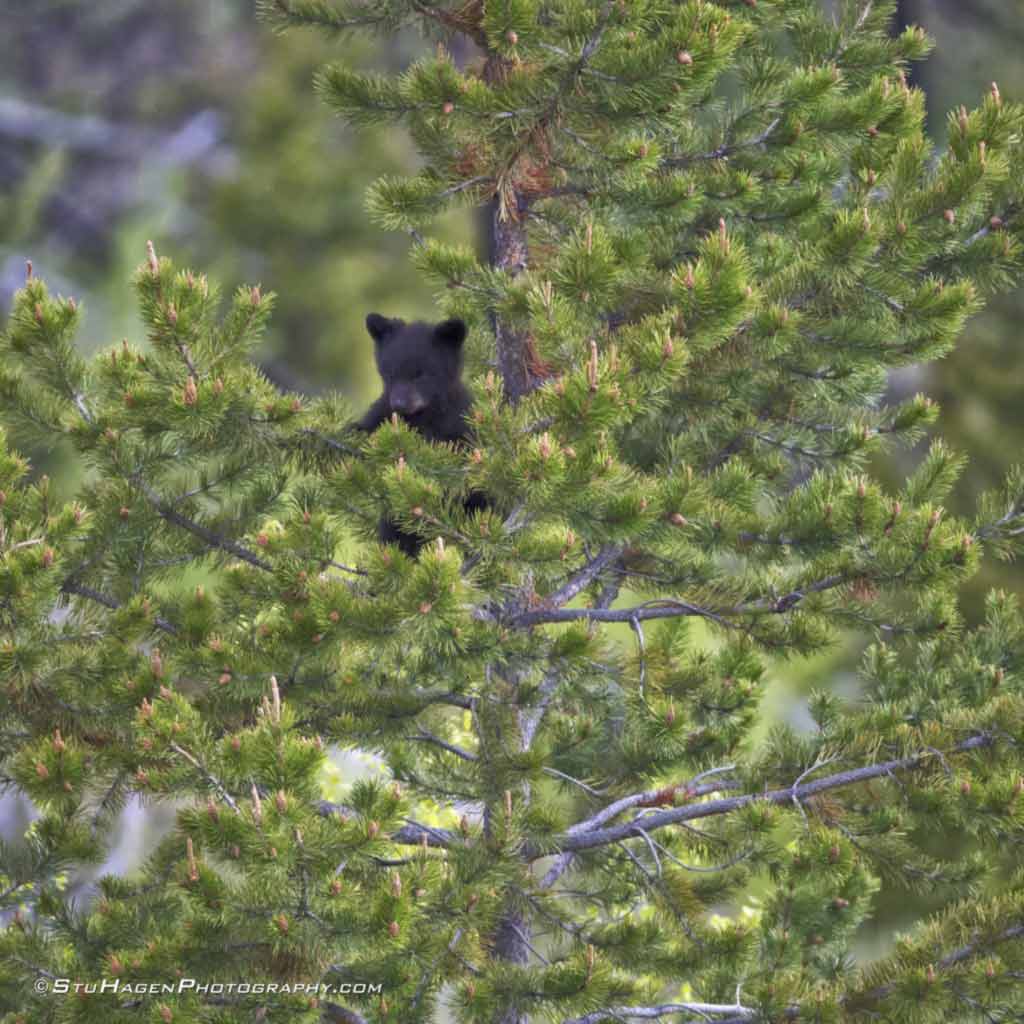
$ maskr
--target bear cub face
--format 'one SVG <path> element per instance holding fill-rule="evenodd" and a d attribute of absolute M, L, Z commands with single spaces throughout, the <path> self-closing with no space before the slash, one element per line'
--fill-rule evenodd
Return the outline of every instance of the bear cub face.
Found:
<path fill-rule="evenodd" d="M 472 400 L 461 381 L 463 346 L 467 331 L 465 323 L 458 319 L 449 319 L 435 325 L 422 322 L 409 323 L 372 313 L 366 319 L 366 326 L 374 342 L 375 361 L 383 383 L 383 393 L 364 419 L 364 428 L 372 429 L 395 413 L 424 436 L 437 440 L 456 440 L 466 437 L 466 426 L 463 418 Z"/>

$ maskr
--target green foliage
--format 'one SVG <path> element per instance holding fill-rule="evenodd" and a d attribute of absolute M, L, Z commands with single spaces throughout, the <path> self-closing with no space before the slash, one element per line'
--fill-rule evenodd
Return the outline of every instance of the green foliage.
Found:
<path fill-rule="evenodd" d="M 76 502 L 57 510 L 18 457 L 0 448 L 0 772 L 43 811 L 23 847 L 3 851 L 0 908 L 20 906 L 0 938 L 0 1011 L 43 1021 L 309 1021 L 597 1024 L 626 1019 L 967 1021 L 1006 1018 L 1022 997 L 1024 621 L 1014 599 L 993 593 L 981 626 L 965 626 L 957 596 L 986 554 L 1013 555 L 1024 514 L 1019 472 L 967 522 L 944 507 L 965 460 L 938 441 L 900 487 L 885 487 L 867 473 L 869 456 L 921 438 L 937 414 L 926 397 L 884 406 L 886 371 L 945 354 L 986 294 L 1020 272 L 1020 223 L 994 211 L 1018 207 L 1023 109 L 992 93 L 965 121 L 960 142 L 935 162 L 922 133 L 923 98 L 903 80 L 904 64 L 928 50 L 922 34 L 885 35 L 892 4 L 845 4 L 833 21 L 808 0 L 619 4 L 514 2 L 477 5 L 271 3 L 265 11 L 281 23 L 465 33 L 483 50 L 482 61 L 458 67 L 443 49 L 394 78 L 331 66 L 319 89 L 352 122 L 405 124 L 426 158 L 419 174 L 375 186 L 368 205 L 383 223 L 412 230 L 414 262 L 438 287 L 444 313 L 468 319 L 475 394 L 471 447 L 433 445 L 396 417 L 368 437 L 351 429 L 345 400 L 282 394 L 250 362 L 273 302 L 257 285 L 222 303 L 208 281 L 150 253 L 133 280 L 147 340 L 81 358 L 72 340 L 80 309 L 29 278 L 2 337 L 4 420 L 71 447 L 89 471 Z M 771 671 L 832 644 L 847 630 L 870 638 L 855 699 L 820 690 L 807 704 L 814 728 L 778 727 L 757 746 L 749 738 Z M 177 823 L 136 879 L 102 877 L 94 905 L 78 909 L 60 891 L 60 871 L 104 856 L 104 828 L 127 795 L 178 802 Z M 172 991 L 139 1002 L 105 991 L 62 1003 L 26 987 L 35 978 L 174 980 L 178 973 L 204 983 L 244 978 L 373 985 L 372 997 Z M 938 893 L 946 909 L 874 966 L 854 958 L 859 928 L 901 890 Z M 454 202 L 487 200 L 495 213 L 493 264 L 419 231 Z M 374 752 L 384 771 L 325 801 L 325 764 L 332 749 Z M 382 512 L 427 542 L 417 560 L 373 540 Z M 478 489 L 488 509 L 468 513 L 462 499 Z"/>

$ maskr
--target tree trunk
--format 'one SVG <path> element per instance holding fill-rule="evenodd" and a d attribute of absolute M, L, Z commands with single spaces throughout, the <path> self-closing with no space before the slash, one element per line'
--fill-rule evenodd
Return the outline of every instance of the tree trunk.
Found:
<path fill-rule="evenodd" d="M 486 244 L 488 264 L 515 277 L 528 267 L 529 257 L 524 208 L 519 195 L 512 189 L 505 193 L 504 208 L 501 195 L 495 196 L 482 212 L 482 241 Z M 536 381 L 531 369 L 531 341 L 527 332 L 515 332 L 495 311 L 492 315 L 498 370 L 503 380 L 505 400 L 514 405 L 535 386 Z M 516 907 L 510 906 L 498 925 L 493 942 L 493 958 L 517 965 L 527 964 L 529 955 L 530 923 Z M 499 54 L 488 54 L 484 77 L 487 82 L 501 81 L 507 68 Z M 529 1024 L 529 1018 L 514 1007 L 507 1007 L 497 1013 L 493 1024 Z M 485 833 L 489 830 L 490 808 L 485 809 Z M 527 786 L 519 795 L 521 799 L 530 800 Z M 513 673 L 508 682 L 512 689 L 518 686 Z"/>
<path fill-rule="evenodd" d="M 521 669 L 509 665 L 501 674 L 491 673 L 489 677 L 496 704 L 478 713 L 478 720 L 481 764 L 487 786 L 492 791 L 483 812 L 483 828 L 485 841 L 491 841 L 498 817 L 509 814 L 513 802 L 519 809 L 528 806 L 531 796 L 529 782 L 520 782 L 513 790 L 505 791 L 503 800 L 495 799 L 497 792 L 509 781 L 491 774 L 490 751 L 514 748 L 525 751 L 529 745 L 529 737 L 524 728 L 523 714 L 518 708 L 518 692 L 527 674 Z M 531 919 L 516 898 L 510 894 L 503 914 L 491 939 L 491 956 L 493 960 L 520 966 L 527 964 L 530 953 Z M 496 1013 L 492 1024 L 529 1024 L 529 1017 L 513 1005 L 507 1005 Z"/>
<path fill-rule="evenodd" d="M 494 955 L 495 959 L 521 965 L 528 961 L 528 948 L 523 938 L 528 938 L 529 923 L 517 912 L 511 911 L 501 921 L 495 936 Z M 514 1007 L 500 1012 L 493 1024 L 530 1024 L 527 1016 L 518 1012 Z"/>
<path fill-rule="evenodd" d="M 489 262 L 494 267 L 505 271 L 511 276 L 516 276 L 528 266 L 528 249 L 525 225 L 518 204 L 518 196 L 512 195 L 516 206 L 503 212 L 500 201 L 496 198 L 489 204 L 489 221 L 491 226 Z M 506 400 L 513 404 L 532 389 L 534 381 L 530 366 L 529 340 L 526 333 L 513 330 L 495 313 L 493 318 L 498 368 L 504 382 Z"/>

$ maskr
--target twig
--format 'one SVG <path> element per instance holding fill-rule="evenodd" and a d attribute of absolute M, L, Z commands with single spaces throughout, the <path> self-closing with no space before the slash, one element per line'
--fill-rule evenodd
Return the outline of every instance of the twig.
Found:
<path fill-rule="evenodd" d="M 545 774 L 562 779 L 575 785 L 582 789 L 590 795 L 595 796 L 601 796 L 601 791 L 590 786 L 578 779 L 568 774 L 551 767 L 545 766 L 542 770 Z"/>
<path fill-rule="evenodd" d="M 711 865 L 694 865 L 686 863 L 676 856 L 662 844 L 645 834 L 645 837 L 669 860 L 684 870 L 695 873 L 714 873 L 726 870 L 751 856 L 754 851 L 753 846 L 742 851 L 723 863 Z"/>
<path fill-rule="evenodd" d="M 179 745 L 172 742 L 168 747 L 191 764 L 203 777 L 207 783 L 213 787 L 221 798 L 236 814 L 240 813 L 237 803 L 219 780 L 193 755 Z"/>
<path fill-rule="evenodd" d="M 806 827 L 809 823 L 799 795 L 801 785 L 807 777 L 819 769 L 840 760 L 838 757 L 833 757 L 823 761 L 816 761 L 796 779 L 791 789 L 792 801 L 802 816 Z M 937 754 L 941 759 L 943 755 L 933 748 L 927 748 L 930 753 Z"/>
<path fill-rule="evenodd" d="M 531 951 L 544 965 L 550 967 L 551 965 L 550 961 L 541 954 L 531 943 L 520 927 L 511 920 L 507 920 L 505 923 L 518 937 L 525 947 Z"/>
<path fill-rule="evenodd" d="M 431 743 L 464 760 L 469 761 L 478 761 L 477 755 L 445 741 L 426 730 L 421 728 L 421 733 L 404 738 L 409 741 L 415 741 Z"/>
<path fill-rule="evenodd" d="M 733 153 L 748 148 L 753 148 L 766 142 L 774 133 L 781 122 L 782 118 L 775 118 L 761 134 L 754 138 L 742 142 L 725 144 L 707 153 L 689 155 L 668 159 L 662 162 L 663 167 L 682 167 L 697 161 L 712 161 L 725 158 Z"/>

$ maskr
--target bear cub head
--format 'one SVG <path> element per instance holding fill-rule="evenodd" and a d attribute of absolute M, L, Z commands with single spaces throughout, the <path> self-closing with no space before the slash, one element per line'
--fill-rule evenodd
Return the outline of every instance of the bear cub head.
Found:
<path fill-rule="evenodd" d="M 454 439 L 465 435 L 464 415 L 472 401 L 461 380 L 463 361 L 463 345 L 468 330 L 461 319 L 449 319 L 437 324 L 405 321 L 372 313 L 366 317 L 366 326 L 374 342 L 375 361 L 383 383 L 383 393 L 379 401 L 386 416 L 396 414 L 424 435 L 438 439 Z"/>

